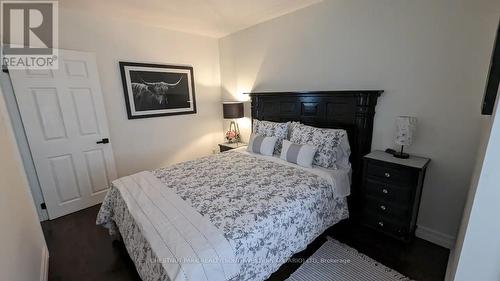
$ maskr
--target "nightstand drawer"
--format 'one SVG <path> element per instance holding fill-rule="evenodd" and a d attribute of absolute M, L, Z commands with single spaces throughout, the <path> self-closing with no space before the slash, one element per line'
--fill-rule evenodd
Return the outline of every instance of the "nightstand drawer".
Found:
<path fill-rule="evenodd" d="M 402 224 L 386 218 L 382 216 L 379 216 L 374 214 L 364 213 L 362 220 L 363 224 L 370 227 L 390 234 L 397 237 L 402 237 L 406 236 L 409 232 L 409 228 L 406 224 Z"/>
<path fill-rule="evenodd" d="M 366 194 L 380 199 L 385 201 L 392 202 L 396 202 L 402 204 L 406 204 L 410 201 L 411 197 L 411 193 L 412 189 L 404 187 L 396 186 L 387 183 L 376 181 L 369 179 L 366 180 L 365 188 Z"/>
<path fill-rule="evenodd" d="M 366 196 L 365 202 L 365 206 L 366 212 L 378 215 L 387 218 L 397 220 L 403 222 L 407 222 L 410 218 L 409 214 L 410 214 L 408 207 L 405 205 L 399 205 L 384 201 L 370 196 Z"/>
<path fill-rule="evenodd" d="M 382 162 L 370 161 L 367 164 L 367 176 L 374 178 L 380 181 L 399 184 L 410 185 L 416 184 L 416 176 L 418 175 L 409 168 L 396 168 L 388 165 Z"/>

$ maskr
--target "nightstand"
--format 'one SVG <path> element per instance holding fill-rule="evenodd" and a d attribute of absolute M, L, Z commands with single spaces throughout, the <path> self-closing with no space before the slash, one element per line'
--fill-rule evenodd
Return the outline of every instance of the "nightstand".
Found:
<path fill-rule="evenodd" d="M 408 243 L 414 236 L 421 195 L 426 169 L 431 159 L 421 157 L 411 156 L 407 159 L 400 159 L 395 157 L 388 153 L 381 151 L 374 151 L 363 157 L 362 203 L 361 206 L 361 224 Z"/>
<path fill-rule="evenodd" d="M 218 144 L 220 149 L 220 152 L 224 152 L 233 149 L 245 146 L 247 145 L 246 143 L 238 142 L 236 143 L 226 143 Z"/>

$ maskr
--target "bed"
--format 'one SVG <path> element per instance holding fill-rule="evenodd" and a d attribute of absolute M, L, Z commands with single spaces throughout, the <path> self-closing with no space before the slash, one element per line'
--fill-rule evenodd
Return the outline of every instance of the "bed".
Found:
<path fill-rule="evenodd" d="M 333 92 L 283 93 L 251 93 L 253 118 L 276 122 L 295 121 L 321 128 L 339 128 L 347 131 L 351 152 L 350 159 L 351 167 L 343 167 L 334 170 L 317 167 L 305 168 L 294 165 L 276 157 L 253 154 L 241 149 L 197 159 L 168 167 L 140 173 L 119 179 L 114 182 L 104 201 L 97 218 L 97 224 L 107 227 L 111 234 L 120 236 L 143 281 L 154 280 L 265 280 L 294 254 L 302 250 L 328 228 L 342 220 L 356 216 L 359 170 L 362 156 L 370 151 L 375 104 L 382 91 L 337 91 Z"/>

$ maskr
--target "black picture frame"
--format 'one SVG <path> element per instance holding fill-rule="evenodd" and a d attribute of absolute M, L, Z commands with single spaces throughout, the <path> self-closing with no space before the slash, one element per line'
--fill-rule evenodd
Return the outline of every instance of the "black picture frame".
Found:
<path fill-rule="evenodd" d="M 194 76 L 193 66 L 156 64 L 119 61 L 119 64 L 128 119 L 148 118 L 165 116 L 189 114 L 197 114 L 196 106 Z"/>
<path fill-rule="evenodd" d="M 492 115 L 494 109 L 495 103 L 497 96 L 500 78 L 500 45 L 499 41 L 500 39 L 500 23 L 497 29 L 497 33 L 492 54 L 486 87 L 482 105 L 482 115 Z"/>

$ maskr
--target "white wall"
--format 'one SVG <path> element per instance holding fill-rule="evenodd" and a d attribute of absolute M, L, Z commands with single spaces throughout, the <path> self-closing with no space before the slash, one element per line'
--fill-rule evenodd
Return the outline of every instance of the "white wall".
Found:
<path fill-rule="evenodd" d="M 145 25 L 132 21 L 120 20 L 103 17 L 97 17 L 89 13 L 60 9 L 60 48 L 96 52 L 97 61 L 110 130 L 110 139 L 113 146 L 119 177 L 140 171 L 160 167 L 212 153 L 218 142 L 222 140 L 222 110 L 220 94 L 219 53 L 217 39 L 188 34 Z M 118 63 L 120 61 L 190 65 L 194 66 L 195 90 L 198 114 L 186 115 L 130 120 L 127 117 Z"/>
<path fill-rule="evenodd" d="M 498 202 L 500 195 L 499 183 L 500 179 L 500 161 L 499 157 L 500 153 L 500 108 L 497 101 L 496 113 L 486 127 L 485 140 L 479 154 L 471 188 L 464 213 L 457 242 L 456 250 L 451 260 L 446 280 L 464 281 L 469 280 L 500 280 L 500 223 L 498 223 L 498 216 L 500 209 Z"/>
<path fill-rule="evenodd" d="M 14 132 L 14 134 L 21 156 L 25 173 L 27 177 L 29 185 L 31 189 L 35 205 L 40 221 L 48 220 L 48 213 L 46 209 L 42 209 L 41 205 L 44 201 L 31 153 L 19 110 L 17 106 L 17 103 L 11 83 L 9 74 L 1 72 L 0 75 L 0 85 L 9 115 Z"/>
<path fill-rule="evenodd" d="M 43 235 L 33 203 L 19 153 L 17 149 L 2 93 L 0 88 L 0 195 L 0 280 L 9 281 L 43 280 L 47 273 L 45 264 L 48 253 Z"/>
<path fill-rule="evenodd" d="M 261 91 L 360 89 L 382 89 L 386 91 L 378 102 L 372 149 L 383 149 L 394 146 L 393 142 L 395 117 L 399 115 L 412 115 L 418 117 L 418 129 L 415 144 L 409 148 L 409 152 L 433 158 L 426 177 L 418 223 L 422 235 L 445 246 L 451 246 L 458 227 L 473 169 L 480 131 L 480 106 L 500 10 L 500 2 L 493 0 L 462 1 L 440 0 L 403 1 L 397 0 L 326 0 L 326 1 L 225 37 L 220 42 L 222 93 L 224 99 L 245 100 L 244 92 Z M 249 127 L 248 119 L 243 127 Z"/>
<path fill-rule="evenodd" d="M 492 128 L 492 118 L 488 116 L 482 120 L 482 131 L 481 133 L 477 156 L 475 162 L 474 172 L 473 173 L 470 186 L 466 200 L 458 233 L 456 239 L 455 247 L 450 252 L 445 280 L 453 280 L 454 278 L 455 271 L 459 261 L 464 239 L 469 221 L 471 211 L 480 176 L 488 142 L 490 137 L 490 133 Z"/>

